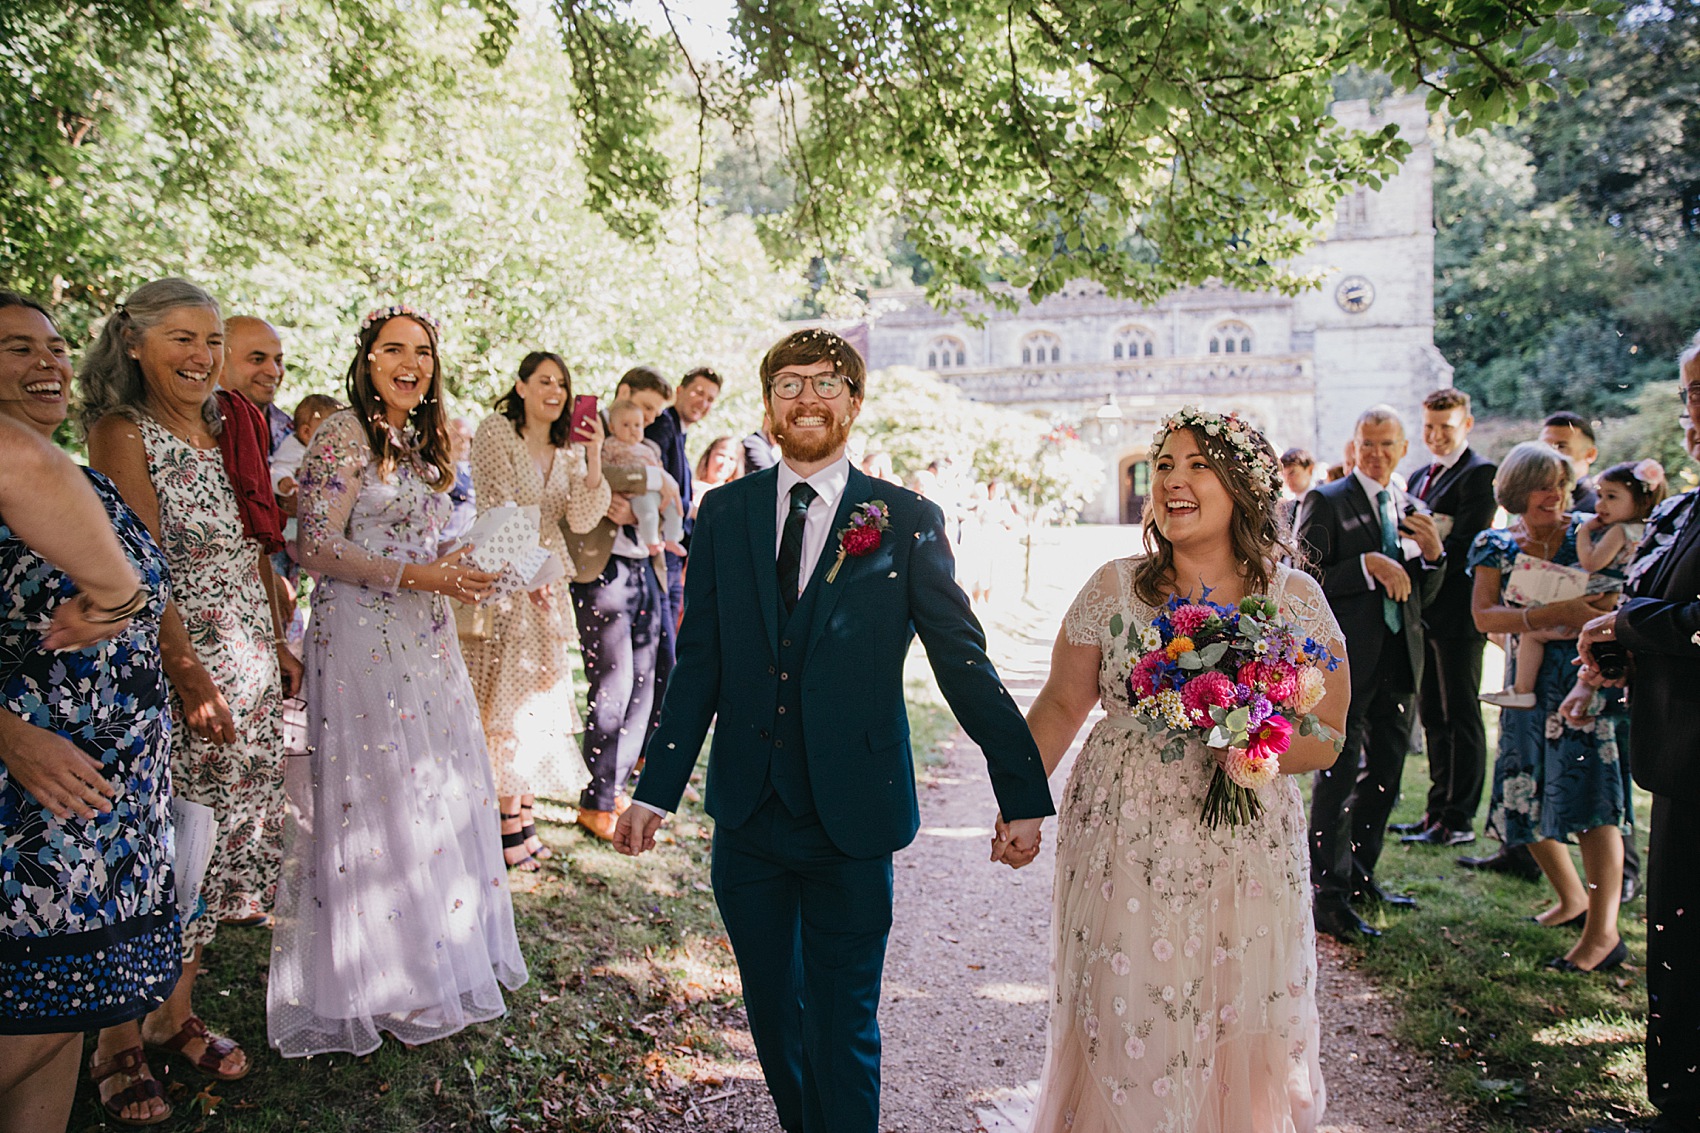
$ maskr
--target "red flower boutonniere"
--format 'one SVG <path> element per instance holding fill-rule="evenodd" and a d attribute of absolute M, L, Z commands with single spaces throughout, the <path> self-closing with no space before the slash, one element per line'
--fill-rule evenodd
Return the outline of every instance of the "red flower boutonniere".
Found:
<path fill-rule="evenodd" d="M 889 527 L 889 509 L 883 500 L 873 500 L 861 504 L 852 510 L 848 525 L 839 532 L 839 548 L 837 557 L 826 577 L 826 583 L 831 584 L 848 556 L 860 557 L 871 553 L 880 546 L 884 533 Z"/>

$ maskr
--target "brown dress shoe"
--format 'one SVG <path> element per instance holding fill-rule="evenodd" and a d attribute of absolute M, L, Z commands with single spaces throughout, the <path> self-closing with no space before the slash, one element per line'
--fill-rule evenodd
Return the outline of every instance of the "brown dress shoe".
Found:
<path fill-rule="evenodd" d="M 602 841 L 612 841 L 618 817 L 613 812 L 584 809 L 579 809 L 577 817 L 577 824 Z"/>

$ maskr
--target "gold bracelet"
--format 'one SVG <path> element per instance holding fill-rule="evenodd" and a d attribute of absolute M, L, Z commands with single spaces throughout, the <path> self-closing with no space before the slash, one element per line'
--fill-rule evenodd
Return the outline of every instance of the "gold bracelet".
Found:
<path fill-rule="evenodd" d="M 146 606 L 150 596 L 149 590 L 145 586 L 138 588 L 126 602 L 115 608 L 104 608 L 95 605 L 83 595 L 88 602 L 88 609 L 85 613 L 84 620 L 93 625 L 109 625 L 129 619 Z"/>

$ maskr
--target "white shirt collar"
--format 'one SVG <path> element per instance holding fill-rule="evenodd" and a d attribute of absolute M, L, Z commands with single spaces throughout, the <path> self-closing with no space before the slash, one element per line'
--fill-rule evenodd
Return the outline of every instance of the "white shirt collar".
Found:
<path fill-rule="evenodd" d="M 836 461 L 806 478 L 801 476 L 783 459 L 778 464 L 778 499 L 782 507 L 787 504 L 790 492 L 797 483 L 805 481 L 817 492 L 819 502 L 824 504 L 829 514 L 835 512 L 839 501 L 847 486 L 850 469 L 849 456 L 845 452 Z"/>
<path fill-rule="evenodd" d="M 1445 470 L 1449 470 L 1457 464 L 1468 450 L 1468 445 L 1466 444 L 1447 456 L 1441 457 L 1431 455 L 1434 464 L 1438 465 Z"/>
<path fill-rule="evenodd" d="M 1398 488 L 1391 484 L 1384 487 L 1365 474 L 1358 468 L 1354 467 L 1353 474 L 1368 497 L 1370 503 L 1375 506 L 1379 492 L 1384 490 L 1388 491 L 1393 503 L 1397 506 L 1401 501 L 1402 494 Z"/>

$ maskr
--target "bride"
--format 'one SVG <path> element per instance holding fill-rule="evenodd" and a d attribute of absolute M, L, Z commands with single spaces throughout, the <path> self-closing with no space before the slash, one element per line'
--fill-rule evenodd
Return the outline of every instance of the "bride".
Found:
<path fill-rule="evenodd" d="M 1316 1129 L 1326 1100 L 1318 1059 L 1317 975 L 1304 813 L 1295 775 L 1332 766 L 1337 748 L 1324 738 L 1294 734 L 1275 783 L 1261 790 L 1264 811 L 1247 824 L 1209 828 L 1199 820 L 1213 766 L 1209 750 L 1189 740 L 1184 758 L 1165 764 L 1158 756 L 1166 737 L 1149 735 L 1128 704 L 1129 644 L 1172 596 L 1234 604 L 1248 594 L 1270 594 L 1291 623 L 1344 660 L 1341 633 L 1315 580 L 1278 562 L 1288 549 L 1277 515 L 1281 484 L 1275 452 L 1264 437 L 1239 419 L 1187 408 L 1165 422 L 1153 445 L 1153 520 L 1145 529 L 1145 555 L 1112 561 L 1099 570 L 1070 607 L 1054 647 L 1051 672 L 1027 719 L 1049 772 L 1055 769 L 1097 701 L 1106 709 L 1075 763 L 1060 809 L 1053 929 L 1053 992 L 1047 1057 L 1033 1133 L 1291 1133 Z M 1343 729 L 1350 692 L 1346 665 L 1331 671 L 1315 715 L 1337 736 Z"/>

